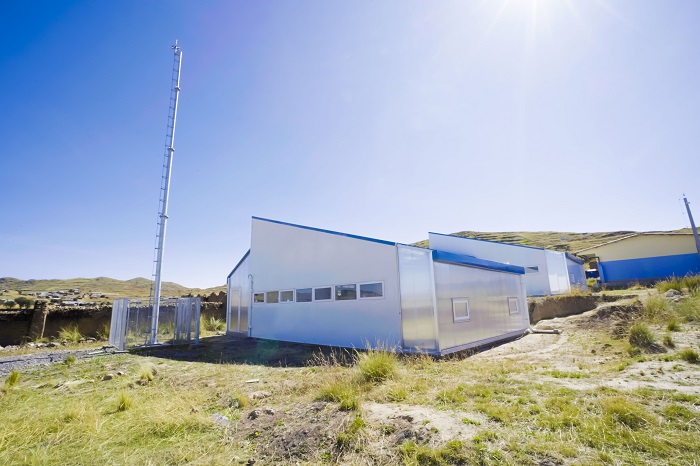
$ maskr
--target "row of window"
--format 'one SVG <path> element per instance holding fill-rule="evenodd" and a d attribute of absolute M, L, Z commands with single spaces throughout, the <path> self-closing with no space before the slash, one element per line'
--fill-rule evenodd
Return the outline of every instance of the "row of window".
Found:
<path fill-rule="evenodd" d="M 253 298 L 253 303 L 266 303 L 270 304 L 277 303 L 304 302 L 329 301 L 341 301 L 361 299 L 372 299 L 383 298 L 383 282 L 373 282 L 371 283 L 350 284 L 310 288 L 306 288 L 291 290 L 271 291 L 254 293 Z"/>
<path fill-rule="evenodd" d="M 470 321 L 469 302 L 469 298 L 452 298 L 453 312 L 453 318 L 454 322 Z M 507 297 L 509 313 L 511 315 L 517 314 L 520 312 L 518 302 L 518 298 L 514 297 Z"/>

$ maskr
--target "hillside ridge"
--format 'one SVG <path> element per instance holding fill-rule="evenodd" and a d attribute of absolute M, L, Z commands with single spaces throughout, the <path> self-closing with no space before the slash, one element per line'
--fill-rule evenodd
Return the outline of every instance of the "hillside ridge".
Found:
<path fill-rule="evenodd" d="M 146 278 L 138 277 L 127 280 L 120 280 L 102 276 L 94 278 L 50 279 L 35 279 L 23 280 L 11 277 L 0 277 L 0 289 L 34 292 L 53 291 L 79 289 L 81 293 L 98 292 L 125 297 L 140 297 L 149 296 L 152 282 Z M 191 288 L 172 282 L 162 282 L 162 295 L 167 296 L 179 296 L 187 294 L 196 294 L 206 295 L 215 292 L 225 291 L 225 285 L 208 288 Z"/>
<path fill-rule="evenodd" d="M 629 230 L 625 230 L 606 232 L 587 232 L 583 233 L 543 231 L 535 232 L 480 232 L 466 230 L 450 234 L 451 235 L 510 244 L 550 249 L 565 252 L 574 252 L 628 236 L 640 232 Z M 644 233 L 691 233 L 690 227 L 676 230 L 664 231 L 649 231 Z M 427 248 L 428 240 L 421 240 L 412 245 Z"/>

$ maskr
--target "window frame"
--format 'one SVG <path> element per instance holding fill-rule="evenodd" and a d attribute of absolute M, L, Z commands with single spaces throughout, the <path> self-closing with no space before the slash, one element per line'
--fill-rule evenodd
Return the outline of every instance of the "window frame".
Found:
<path fill-rule="evenodd" d="M 295 298 L 294 302 L 297 303 L 309 303 L 313 302 L 314 292 L 314 288 L 312 287 L 309 287 L 305 288 L 295 289 Z M 300 290 L 310 290 L 310 299 L 307 301 L 298 301 L 298 297 L 299 295 L 298 291 Z"/>
<path fill-rule="evenodd" d="M 273 291 L 269 291 L 265 292 L 265 303 L 270 304 L 277 304 L 280 302 L 279 299 L 279 290 L 271 290 Z M 271 293 L 276 293 L 277 297 L 276 301 L 272 302 L 270 302 L 268 298 L 268 294 L 273 294 Z"/>
<path fill-rule="evenodd" d="M 279 293 L 278 298 L 279 298 L 278 302 L 282 304 L 294 303 L 295 302 L 296 294 L 294 289 L 283 289 L 285 290 L 280 290 Z M 282 298 L 282 293 L 286 293 L 284 292 L 291 292 L 292 294 L 292 298 L 291 300 L 283 301 Z"/>
<path fill-rule="evenodd" d="M 368 281 L 366 282 L 357 283 L 358 291 L 358 295 L 357 300 L 368 300 L 385 299 L 385 286 L 384 281 Z M 364 297 L 361 296 L 361 285 L 372 285 L 374 284 L 380 284 L 382 288 L 382 296 Z"/>
<path fill-rule="evenodd" d="M 463 322 L 467 322 L 471 320 L 471 314 L 468 296 L 463 298 L 452 298 L 453 318 L 453 322 L 456 323 Z M 467 315 L 458 317 L 456 311 L 456 304 L 466 304 Z"/>
<path fill-rule="evenodd" d="M 312 298 L 313 302 L 334 302 L 334 285 L 326 285 L 328 286 L 323 286 L 313 287 L 312 290 Z M 319 289 L 324 289 L 327 288 L 330 290 L 330 294 L 329 298 L 325 299 L 316 299 L 316 290 Z"/>
<path fill-rule="evenodd" d="M 346 284 L 334 285 L 332 291 L 333 295 L 333 300 L 336 301 L 357 301 L 358 299 L 358 284 L 356 283 L 344 283 Z M 338 299 L 337 292 L 338 292 L 337 288 L 340 287 L 346 287 L 349 286 L 354 286 L 355 296 L 354 298 L 340 299 Z"/>
<path fill-rule="evenodd" d="M 509 315 L 516 315 L 520 314 L 519 298 L 515 297 L 508 297 L 507 299 L 508 305 Z M 511 303 L 515 303 L 515 311 L 513 311 L 511 307 Z"/>
<path fill-rule="evenodd" d="M 266 299 L 266 292 L 253 292 L 253 304 L 265 304 L 266 302 L 265 297 Z M 261 301 L 256 301 L 256 295 L 262 295 L 263 300 Z"/>

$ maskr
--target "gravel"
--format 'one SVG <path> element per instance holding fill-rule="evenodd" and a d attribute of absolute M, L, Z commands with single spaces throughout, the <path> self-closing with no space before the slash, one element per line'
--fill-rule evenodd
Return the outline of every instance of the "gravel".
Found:
<path fill-rule="evenodd" d="M 77 359 L 85 358 L 95 355 L 113 354 L 114 352 L 107 348 L 92 348 L 94 349 L 76 350 L 62 350 L 47 352 L 39 352 L 31 354 L 19 355 L 10 355 L 0 357 L 0 376 L 8 374 L 14 370 L 22 371 L 27 368 L 34 366 L 40 366 L 63 362 L 67 356 L 72 355 Z"/>

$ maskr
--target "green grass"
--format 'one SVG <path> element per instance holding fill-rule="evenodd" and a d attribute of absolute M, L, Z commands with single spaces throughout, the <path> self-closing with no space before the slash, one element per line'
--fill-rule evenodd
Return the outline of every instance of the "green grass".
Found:
<path fill-rule="evenodd" d="M 74 364 L 76 361 L 76 357 L 73 355 L 67 355 L 65 359 L 64 358 L 64 363 L 66 366 L 70 366 Z"/>
<path fill-rule="evenodd" d="M 225 328 L 225 321 L 212 316 L 207 319 L 202 315 L 201 320 L 200 327 L 208 332 L 214 332 L 223 331 Z"/>
<path fill-rule="evenodd" d="M 674 342 L 672 337 L 670 334 L 666 334 L 663 339 L 663 345 L 669 348 L 675 348 L 675 342 Z"/>
<path fill-rule="evenodd" d="M 20 372 L 16 370 L 13 370 L 8 376 L 5 380 L 4 384 L 4 388 L 6 389 L 10 389 L 18 385 L 20 378 Z"/>
<path fill-rule="evenodd" d="M 634 347 L 643 349 L 647 349 L 651 347 L 655 344 L 655 337 L 653 333 L 648 326 L 643 323 L 638 323 L 633 325 L 630 329 L 629 339 L 629 343 Z"/>
<path fill-rule="evenodd" d="M 77 343 L 83 339 L 84 337 L 80 332 L 76 324 L 72 324 L 60 328 L 58 335 L 59 339 L 71 343 Z"/>
<path fill-rule="evenodd" d="M 367 381 L 374 382 L 381 382 L 395 376 L 398 364 L 398 358 L 395 352 L 381 348 L 377 350 L 373 349 L 368 349 L 363 352 L 357 352 L 356 357 L 356 364 L 362 377 Z"/>
<path fill-rule="evenodd" d="M 678 356 L 682 359 L 692 364 L 696 364 L 700 363 L 700 356 L 697 351 L 687 348 L 678 353 Z"/>
<path fill-rule="evenodd" d="M 669 321 L 666 327 L 668 331 L 673 332 L 678 332 L 682 331 L 682 328 L 679 322 L 674 318 Z"/>
<path fill-rule="evenodd" d="M 22 380 L 0 397 L 0 464 L 244 464 L 253 457 L 257 464 L 391 464 L 426 465 L 477 464 L 692 464 L 700 455 L 700 396 L 671 390 L 606 388 L 604 381 L 621 376 L 616 366 L 633 359 L 620 359 L 626 342 L 603 339 L 609 329 L 570 335 L 560 353 L 552 354 L 558 363 L 534 362 L 507 351 L 509 359 L 491 358 L 488 353 L 437 360 L 423 356 L 396 357 L 392 376 L 378 381 L 364 376 L 353 352 L 345 359 L 338 355 L 314 358 L 305 365 L 258 364 L 247 357 L 224 361 L 220 352 L 208 343 L 185 359 L 130 354 L 84 359 L 74 365 L 55 364 L 22 373 Z M 264 449 L 284 438 L 313 442 L 291 450 L 300 456 L 285 457 L 283 450 L 272 455 Z M 612 358 L 607 364 L 597 364 L 602 354 L 591 355 L 589 344 L 599 348 L 601 340 L 614 345 L 604 353 Z M 249 420 L 250 409 L 273 407 L 276 414 Z M 676 361 L 682 376 L 694 374 L 697 367 Z M 125 374 L 102 383 L 102 375 L 119 371 Z M 213 420 L 213 416 L 225 416 L 231 423 L 224 427 Z M 250 395 L 263 389 L 271 395 L 261 400 Z M 684 331 L 697 331 L 699 325 L 688 322 Z M 683 379 L 685 385 L 698 386 L 695 378 Z M 673 334 L 680 347 L 686 336 Z M 455 425 L 436 422 L 453 419 Z M 375 411 L 378 404 L 388 412 Z"/>

